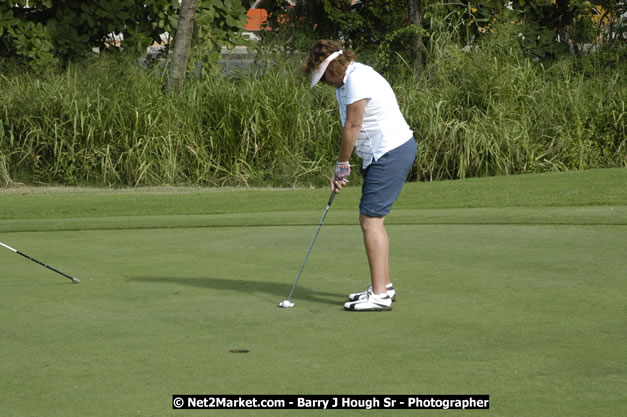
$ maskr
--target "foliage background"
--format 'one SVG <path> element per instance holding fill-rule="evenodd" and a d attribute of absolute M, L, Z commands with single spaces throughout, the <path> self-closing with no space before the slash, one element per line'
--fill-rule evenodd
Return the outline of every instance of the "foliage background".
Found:
<path fill-rule="evenodd" d="M 161 35 L 165 33 L 175 36 L 180 5 L 178 0 L 147 0 L 140 2 L 132 0 L 94 0 L 88 2 L 77 0 L 0 0 L 0 57 L 21 57 L 33 70 L 40 70 L 54 66 L 63 66 L 90 56 L 94 47 L 102 50 L 117 51 L 124 49 L 139 56 L 153 43 L 162 43 Z M 241 40 L 239 35 L 245 24 L 244 9 L 239 0 L 200 0 L 198 6 L 195 50 L 197 59 L 204 60 L 208 59 L 217 60 L 221 46 L 233 46 Z M 124 40 L 123 49 L 119 43 L 120 34 Z"/>
<path fill-rule="evenodd" d="M 311 90 L 299 67 L 309 46 L 318 34 L 300 20 L 277 31 L 268 31 L 254 51 L 255 64 L 249 72 L 227 73 L 215 64 L 217 48 L 230 42 L 227 28 L 239 23 L 228 12 L 242 6 L 235 1 L 225 10 L 215 8 L 198 16 L 197 42 L 193 52 L 192 65 L 202 62 L 203 71 L 189 78 L 179 95 L 163 94 L 166 74 L 160 61 L 139 65 L 135 48 L 76 59 L 68 57 L 64 65 L 32 66 L 35 60 L 4 56 L 0 62 L 0 187 L 18 183 L 123 186 L 175 184 L 273 186 L 320 186 L 326 184 L 336 154 L 340 135 L 340 124 L 333 90 L 321 86 Z M 415 70 L 402 36 L 383 36 L 370 45 L 354 23 L 350 40 L 361 61 L 374 66 L 392 83 L 401 107 L 419 142 L 419 156 L 411 179 L 432 180 L 564 170 L 627 166 L 625 111 L 627 88 L 626 48 L 624 43 L 602 41 L 594 52 L 544 54 L 543 58 L 524 46 L 519 24 L 506 19 L 485 21 L 487 29 L 470 33 L 468 21 L 473 9 L 458 14 L 441 4 L 425 7 L 427 60 L 424 69 Z M 378 22 L 391 29 L 401 20 L 382 15 Z M 361 7 L 374 6 L 366 1 Z"/>

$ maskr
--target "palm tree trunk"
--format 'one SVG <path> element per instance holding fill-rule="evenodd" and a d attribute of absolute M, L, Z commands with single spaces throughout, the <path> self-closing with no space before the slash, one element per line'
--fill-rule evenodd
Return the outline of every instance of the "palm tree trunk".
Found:
<path fill-rule="evenodd" d="M 417 35 L 412 45 L 414 54 L 414 66 L 418 74 L 423 69 L 425 62 L 425 53 L 422 35 Z M 409 12 L 409 18 L 410 24 L 414 24 L 423 29 L 423 21 L 422 0 L 408 0 Z"/>
<path fill-rule="evenodd" d="M 168 89 L 169 93 L 174 93 L 178 91 L 183 87 L 186 71 L 188 56 L 192 38 L 194 21 L 198 0 L 182 0 L 179 16 L 177 29 L 174 40 L 174 46 L 172 55 L 172 59 L 169 65 L 169 78 Z"/>

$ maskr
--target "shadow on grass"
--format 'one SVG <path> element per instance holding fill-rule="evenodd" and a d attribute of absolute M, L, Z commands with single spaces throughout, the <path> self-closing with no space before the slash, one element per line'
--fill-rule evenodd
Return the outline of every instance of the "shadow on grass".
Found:
<path fill-rule="evenodd" d="M 155 283 L 184 285 L 220 291 L 232 291 L 245 293 L 249 294 L 254 293 L 260 293 L 269 295 L 276 298 L 277 304 L 288 297 L 293 283 L 280 283 L 264 281 L 256 281 L 237 279 L 230 279 L 211 277 L 126 277 L 129 281 L 141 283 Z M 308 301 L 323 304 L 337 305 L 343 303 L 345 295 L 337 293 L 319 291 L 298 285 L 294 291 L 292 301 Z"/>

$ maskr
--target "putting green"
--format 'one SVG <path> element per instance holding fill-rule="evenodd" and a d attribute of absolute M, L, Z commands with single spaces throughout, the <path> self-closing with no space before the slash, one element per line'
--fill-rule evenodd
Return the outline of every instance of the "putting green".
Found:
<path fill-rule="evenodd" d="M 279 309 L 276 304 L 287 297 L 326 203 L 328 190 L 29 190 L 0 190 L 0 240 L 83 280 L 79 285 L 9 251 L 0 251 L 0 416 L 220 416 L 365 415 L 627 416 L 627 367 L 625 363 L 627 287 L 627 170 L 601 170 L 575 173 L 507 177 L 428 184 L 408 184 L 388 221 L 394 279 L 399 298 L 390 313 L 350 313 L 342 310 L 345 294 L 368 286 L 368 270 L 356 214 L 357 189 L 350 189 L 335 198 L 293 297 L 295 309 Z M 174 394 L 490 394 L 490 411 L 264 410 L 176 411 L 170 403 Z"/>

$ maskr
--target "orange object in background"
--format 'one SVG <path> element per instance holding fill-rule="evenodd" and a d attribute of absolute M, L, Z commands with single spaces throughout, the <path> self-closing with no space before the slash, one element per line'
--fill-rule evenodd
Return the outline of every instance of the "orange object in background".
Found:
<path fill-rule="evenodd" d="M 265 9 L 249 9 L 246 14 L 248 20 L 244 28 L 246 32 L 247 31 L 252 31 L 269 30 L 266 26 L 267 23 L 268 13 Z"/>

